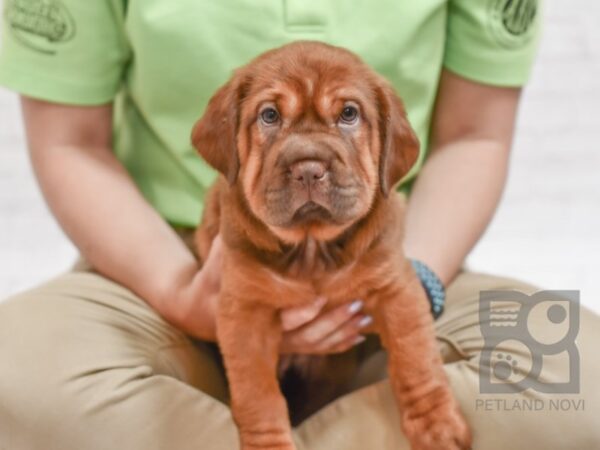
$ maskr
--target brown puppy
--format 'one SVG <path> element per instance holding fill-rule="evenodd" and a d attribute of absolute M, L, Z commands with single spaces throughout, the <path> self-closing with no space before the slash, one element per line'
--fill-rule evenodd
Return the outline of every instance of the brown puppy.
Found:
<path fill-rule="evenodd" d="M 266 449 L 293 450 L 287 406 L 277 381 L 278 351 L 282 332 L 277 310 L 303 304 L 323 295 L 332 307 L 353 298 L 365 299 L 365 311 L 375 319 L 368 332 L 378 333 L 389 355 L 389 376 L 401 413 L 403 429 L 414 449 L 454 450 L 470 448 L 470 433 L 449 388 L 434 337 L 433 323 L 425 293 L 402 251 L 404 203 L 394 186 L 416 161 L 419 145 L 394 90 L 353 53 L 321 43 L 300 42 L 267 52 L 235 72 L 231 80 L 215 94 L 193 132 L 192 142 L 207 162 L 223 174 L 207 196 L 205 214 L 196 238 L 201 259 L 206 257 L 215 234 L 220 232 L 224 241 L 222 287 L 217 321 L 218 339 L 230 383 L 232 414 L 238 426 L 243 450 Z"/>

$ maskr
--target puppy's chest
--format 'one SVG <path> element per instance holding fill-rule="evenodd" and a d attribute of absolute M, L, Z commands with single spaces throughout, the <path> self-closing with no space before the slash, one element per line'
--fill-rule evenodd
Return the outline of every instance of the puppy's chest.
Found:
<path fill-rule="evenodd" d="M 291 277 L 313 279 L 316 277 L 322 277 L 339 271 L 343 264 L 342 252 L 344 247 L 340 244 L 323 243 L 309 238 L 300 244 L 286 250 L 282 256 L 282 266 L 286 275 Z"/>
<path fill-rule="evenodd" d="M 344 256 L 344 249 L 342 244 L 328 244 L 309 239 L 301 244 L 289 249 L 283 253 L 281 266 L 283 275 L 287 277 L 313 282 L 323 281 L 329 278 L 341 276 L 348 271 L 349 264 Z"/>
<path fill-rule="evenodd" d="M 283 263 L 277 277 L 281 281 L 287 280 L 291 289 L 295 289 L 299 284 L 303 286 L 303 290 L 327 297 L 331 303 L 337 303 L 337 299 L 344 299 L 346 295 L 345 291 L 350 287 L 362 284 L 359 280 L 363 271 L 359 270 L 361 260 L 348 258 L 344 253 L 344 248 L 340 245 L 325 244 L 317 241 L 308 241 L 283 254 Z"/>

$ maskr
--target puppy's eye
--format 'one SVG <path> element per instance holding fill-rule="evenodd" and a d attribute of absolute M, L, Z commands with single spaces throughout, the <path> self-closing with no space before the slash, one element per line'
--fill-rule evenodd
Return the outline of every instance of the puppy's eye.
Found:
<path fill-rule="evenodd" d="M 339 119 L 343 124 L 350 125 L 355 123 L 358 118 L 358 109 L 354 106 L 349 105 L 344 107 L 340 115 Z"/>
<path fill-rule="evenodd" d="M 261 111 L 260 116 L 261 121 L 266 124 L 269 125 L 275 124 L 279 119 L 279 114 L 277 110 L 271 107 L 268 107 Z"/>

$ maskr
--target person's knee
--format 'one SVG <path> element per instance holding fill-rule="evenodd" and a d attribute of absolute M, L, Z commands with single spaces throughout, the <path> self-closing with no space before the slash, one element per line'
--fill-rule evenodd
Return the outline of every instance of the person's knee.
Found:
<path fill-rule="evenodd" d="M 162 444 L 154 446 L 148 437 L 131 436 L 130 425 L 141 428 L 152 422 L 158 428 L 177 428 L 181 417 L 179 413 L 166 414 L 164 409 L 179 402 L 183 416 L 193 411 L 197 419 L 218 412 L 221 426 L 228 430 L 232 427 L 226 406 L 209 397 L 224 399 L 226 395 L 226 384 L 215 354 L 209 346 L 201 343 L 195 346 L 178 332 L 165 331 L 165 324 L 156 322 L 152 314 L 142 319 L 124 308 L 117 309 L 118 301 L 95 301 L 96 292 L 66 294 L 56 287 L 52 289 L 43 289 L 20 294 L 0 304 L 0 359 L 2 366 L 0 377 L 0 448 L 55 448 L 63 450 L 85 448 L 117 448 L 121 445 L 112 439 L 131 439 L 131 448 L 167 448 Z"/>
<path fill-rule="evenodd" d="M 194 344 L 183 334 L 166 323 L 143 302 L 124 289 L 94 274 L 68 274 L 38 288 L 15 296 L 0 304 L 0 360 L 3 364 L 0 379 L 0 436 L 11 435 L 13 440 L 54 436 L 58 443 L 62 432 L 67 440 L 74 435 L 73 422 L 83 427 L 93 422 L 87 419 L 118 404 L 126 409 L 148 395 L 146 388 L 154 382 L 162 386 L 161 380 L 168 380 L 169 389 L 186 391 L 191 386 L 221 400 L 226 398 L 226 383 L 216 352 L 207 344 Z M 26 445 L 14 445 L 9 448 L 39 448 L 30 442 Z"/>
<path fill-rule="evenodd" d="M 506 327 L 506 340 L 501 335 L 498 340 L 488 339 L 484 336 L 467 339 L 468 332 L 457 333 L 464 350 L 469 350 L 469 357 L 454 364 L 447 365 L 446 370 L 462 406 L 470 420 L 475 431 L 476 445 L 485 448 L 528 448 L 539 446 L 546 448 L 600 448 L 600 429 L 597 425 L 597 418 L 600 414 L 600 391 L 595 388 L 596 382 L 600 377 L 600 360 L 596 355 L 597 343 L 600 339 L 600 318 L 583 307 L 577 315 L 575 339 L 560 352 L 544 352 L 547 346 L 565 339 L 567 328 L 554 328 L 546 307 L 534 309 L 530 312 L 531 336 L 523 338 L 512 329 Z M 513 440 L 503 440 L 509 430 Z M 522 443 L 523 447 L 514 447 L 515 439 Z M 479 323 L 473 318 L 473 323 Z"/>

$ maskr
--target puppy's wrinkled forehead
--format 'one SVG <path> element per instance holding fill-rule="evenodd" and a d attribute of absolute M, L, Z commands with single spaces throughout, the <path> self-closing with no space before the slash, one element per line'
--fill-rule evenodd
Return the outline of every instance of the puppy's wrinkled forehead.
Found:
<path fill-rule="evenodd" d="M 302 116 L 311 116 L 322 121 L 328 121 L 331 109 L 335 107 L 335 102 L 341 100 L 353 100 L 366 109 L 376 101 L 372 86 L 373 75 L 361 60 L 349 52 L 338 49 L 334 50 L 305 43 L 299 43 L 292 46 L 297 51 L 289 51 L 289 47 L 270 52 L 257 59 L 246 69 L 253 74 L 247 80 L 244 102 L 252 109 L 267 102 L 272 102 L 277 105 L 283 117 L 289 120 L 297 119 Z"/>

